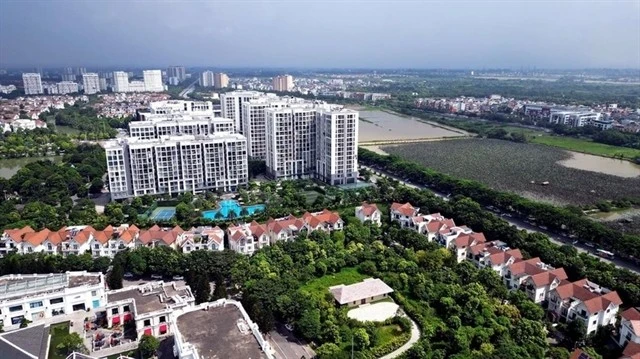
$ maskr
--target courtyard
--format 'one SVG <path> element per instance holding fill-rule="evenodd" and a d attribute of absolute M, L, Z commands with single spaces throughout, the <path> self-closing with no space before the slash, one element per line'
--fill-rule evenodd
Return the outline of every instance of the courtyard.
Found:
<path fill-rule="evenodd" d="M 393 318 L 397 314 L 399 307 L 397 304 L 392 301 L 387 301 L 385 300 L 372 303 L 364 304 L 356 308 L 350 310 L 347 314 L 349 318 L 364 322 L 368 321 L 377 322 L 382 322 L 390 318 Z"/>

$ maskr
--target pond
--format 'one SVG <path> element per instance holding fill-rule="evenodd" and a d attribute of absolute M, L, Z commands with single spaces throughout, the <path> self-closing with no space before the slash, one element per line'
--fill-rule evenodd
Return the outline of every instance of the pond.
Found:
<path fill-rule="evenodd" d="M 409 140 L 435 138 L 463 136 L 467 135 L 466 131 L 455 129 L 450 129 L 438 124 L 432 124 L 419 121 L 415 118 L 411 117 L 404 117 L 398 114 L 388 112 L 375 110 L 377 111 L 360 111 L 359 134 L 359 143 L 367 142 L 397 140 Z"/>
<path fill-rule="evenodd" d="M 219 208 L 214 210 L 208 210 L 202 212 L 202 217 L 206 219 L 215 220 L 218 212 L 222 214 L 223 218 L 226 219 L 238 217 L 241 217 L 242 208 L 245 208 L 249 216 L 250 216 L 257 212 L 261 212 L 265 210 L 265 205 L 261 204 L 246 206 L 241 206 L 238 201 L 234 200 L 223 200 L 218 203 Z M 233 212 L 233 215 L 229 215 Z"/>
<path fill-rule="evenodd" d="M 572 156 L 569 158 L 558 162 L 558 164 L 566 167 L 601 173 L 627 178 L 631 178 L 640 176 L 640 166 L 632 163 L 628 161 L 610 158 L 567 151 Z"/>
<path fill-rule="evenodd" d="M 0 178 L 10 179 L 14 175 L 23 167 L 28 163 L 35 162 L 41 160 L 50 160 L 54 162 L 58 163 L 62 161 L 62 156 L 48 156 L 44 157 L 29 157 L 9 159 L 0 159 Z"/>

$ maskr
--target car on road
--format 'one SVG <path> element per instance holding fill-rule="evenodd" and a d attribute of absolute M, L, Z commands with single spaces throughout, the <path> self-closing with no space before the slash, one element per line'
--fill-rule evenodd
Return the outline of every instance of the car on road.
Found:
<path fill-rule="evenodd" d="M 182 276 L 176 275 L 178 276 L 174 276 L 171 278 L 175 281 L 180 281 L 184 280 L 184 277 Z"/>
<path fill-rule="evenodd" d="M 289 324 L 285 324 L 285 327 L 287 330 L 292 332 L 294 328 L 293 329 L 293 325 Z"/>
<path fill-rule="evenodd" d="M 151 278 L 157 280 L 162 280 L 163 278 L 163 276 L 158 274 L 153 274 L 152 273 Z"/>
<path fill-rule="evenodd" d="M 123 277 L 123 278 L 127 279 L 131 279 L 135 277 L 134 276 L 132 273 L 128 272 L 124 274 Z"/>

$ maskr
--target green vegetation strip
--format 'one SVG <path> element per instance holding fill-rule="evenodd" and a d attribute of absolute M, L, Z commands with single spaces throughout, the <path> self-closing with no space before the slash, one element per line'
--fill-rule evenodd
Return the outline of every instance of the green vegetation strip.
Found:
<path fill-rule="evenodd" d="M 640 150 L 635 149 L 609 145 L 598 143 L 592 141 L 570 137 L 552 136 L 536 136 L 528 138 L 531 142 L 541 144 L 557 147 L 573 151 L 590 154 L 608 157 L 622 157 L 630 159 L 640 156 Z"/>
<path fill-rule="evenodd" d="M 358 272 L 356 268 L 344 268 L 339 272 L 331 275 L 327 275 L 310 281 L 300 289 L 316 294 L 323 294 L 324 292 L 328 292 L 329 287 L 341 284 L 348 285 L 360 282 L 368 276 L 366 276 Z"/>
<path fill-rule="evenodd" d="M 50 331 L 51 339 L 49 347 L 49 352 L 48 359 L 65 359 L 65 356 L 59 353 L 57 347 L 62 341 L 69 333 L 69 322 L 62 322 L 64 323 L 52 324 L 50 327 Z"/>

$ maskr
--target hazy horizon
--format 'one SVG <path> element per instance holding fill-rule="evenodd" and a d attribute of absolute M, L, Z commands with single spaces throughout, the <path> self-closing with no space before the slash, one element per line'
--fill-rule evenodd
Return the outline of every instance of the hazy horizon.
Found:
<path fill-rule="evenodd" d="M 164 67 L 168 65 L 183 65 L 188 67 L 334 69 L 510 69 L 531 68 L 557 70 L 618 68 L 623 69 L 640 69 L 640 0 L 612 2 L 454 1 L 417 2 L 399 1 L 391 3 L 358 1 L 324 2 L 245 1 L 241 2 L 139 2 L 12 1 L 0 1 L 0 67 L 57 67 L 72 66 L 95 67 Z"/>

